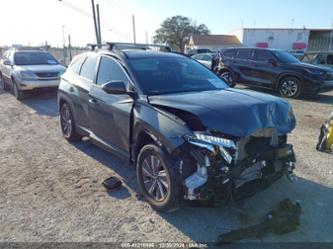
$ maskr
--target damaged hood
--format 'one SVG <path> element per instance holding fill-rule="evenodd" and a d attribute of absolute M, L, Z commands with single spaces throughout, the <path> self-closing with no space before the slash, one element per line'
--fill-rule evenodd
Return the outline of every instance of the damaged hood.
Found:
<path fill-rule="evenodd" d="M 190 113 L 196 116 L 207 130 L 215 130 L 225 134 L 242 138 L 246 137 L 255 132 L 261 129 L 270 128 L 276 129 L 279 134 L 285 134 L 290 132 L 295 128 L 296 122 L 289 103 L 283 99 L 266 94 L 250 91 L 229 88 L 223 90 L 174 94 L 151 96 L 148 97 L 150 104 L 163 109 L 170 110 L 177 115 L 177 109 L 180 113 L 185 112 Z M 183 121 L 189 122 L 187 119 Z"/>

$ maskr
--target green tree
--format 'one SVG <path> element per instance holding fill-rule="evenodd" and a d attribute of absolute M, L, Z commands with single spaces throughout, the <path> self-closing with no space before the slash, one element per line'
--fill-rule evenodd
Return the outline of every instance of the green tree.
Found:
<path fill-rule="evenodd" d="M 172 47 L 178 50 L 183 52 L 185 44 L 189 42 L 191 35 L 195 34 L 206 35 L 210 34 L 210 30 L 208 28 L 205 24 L 196 25 L 190 18 L 178 15 L 167 19 L 162 23 L 160 29 L 156 30 L 156 34 L 154 37 L 154 41 L 158 43 L 166 43 Z"/>

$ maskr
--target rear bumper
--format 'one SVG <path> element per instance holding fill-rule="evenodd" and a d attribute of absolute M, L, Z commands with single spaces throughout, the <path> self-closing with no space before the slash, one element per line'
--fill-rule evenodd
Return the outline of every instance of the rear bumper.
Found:
<path fill-rule="evenodd" d="M 42 88 L 53 88 L 58 87 L 60 82 L 60 78 L 53 78 L 55 79 L 50 79 L 44 80 L 46 79 L 40 80 L 21 80 L 23 79 L 16 80 L 19 89 L 24 91 L 28 90 L 32 90 Z"/>

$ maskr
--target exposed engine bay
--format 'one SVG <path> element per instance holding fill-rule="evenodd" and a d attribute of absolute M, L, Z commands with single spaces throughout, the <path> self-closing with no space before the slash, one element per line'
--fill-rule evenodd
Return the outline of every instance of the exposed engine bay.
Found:
<path fill-rule="evenodd" d="M 281 135 L 279 137 L 274 129 L 263 129 L 246 138 L 235 141 L 225 138 L 195 133 L 195 137 L 185 136 L 186 143 L 183 146 L 178 166 L 181 174 L 184 180 L 184 198 L 187 200 L 208 200 L 217 203 L 231 199 L 235 200 L 249 196 L 266 187 L 278 179 L 285 174 L 289 179 L 293 179 L 293 172 L 295 161 L 295 157 L 292 145 L 287 144 L 287 135 Z M 189 169 L 195 169 L 194 173 L 189 174 Z"/>

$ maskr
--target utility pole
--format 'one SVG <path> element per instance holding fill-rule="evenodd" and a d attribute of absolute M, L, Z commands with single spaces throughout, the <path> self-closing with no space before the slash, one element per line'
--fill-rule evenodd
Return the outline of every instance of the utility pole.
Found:
<path fill-rule="evenodd" d="M 96 16 L 95 5 L 94 0 L 91 0 L 92 6 L 93 18 L 95 31 L 96 39 L 98 46 L 99 47 L 100 47 L 99 38 L 99 33 L 97 25 Z"/>
<path fill-rule="evenodd" d="M 72 50 L 71 41 L 71 37 L 69 33 L 68 38 L 68 42 L 69 56 L 69 61 L 73 60 L 72 59 Z"/>
<path fill-rule="evenodd" d="M 97 13 L 97 19 L 98 35 L 98 47 L 100 48 L 102 47 L 102 43 L 101 30 L 100 19 L 100 15 L 99 4 L 96 5 Z"/>
<path fill-rule="evenodd" d="M 136 32 L 135 21 L 135 17 L 136 16 L 132 15 L 133 29 L 133 38 L 135 44 L 136 42 Z"/>
<path fill-rule="evenodd" d="M 333 34 L 333 22 L 332 24 L 332 28 L 330 37 L 329 46 L 329 51 L 333 50 L 332 49 Z"/>
<path fill-rule="evenodd" d="M 65 37 L 65 25 L 62 25 L 63 41 L 63 63 L 66 67 L 67 64 L 66 63 L 66 46 L 65 42 L 66 44 Z"/>

